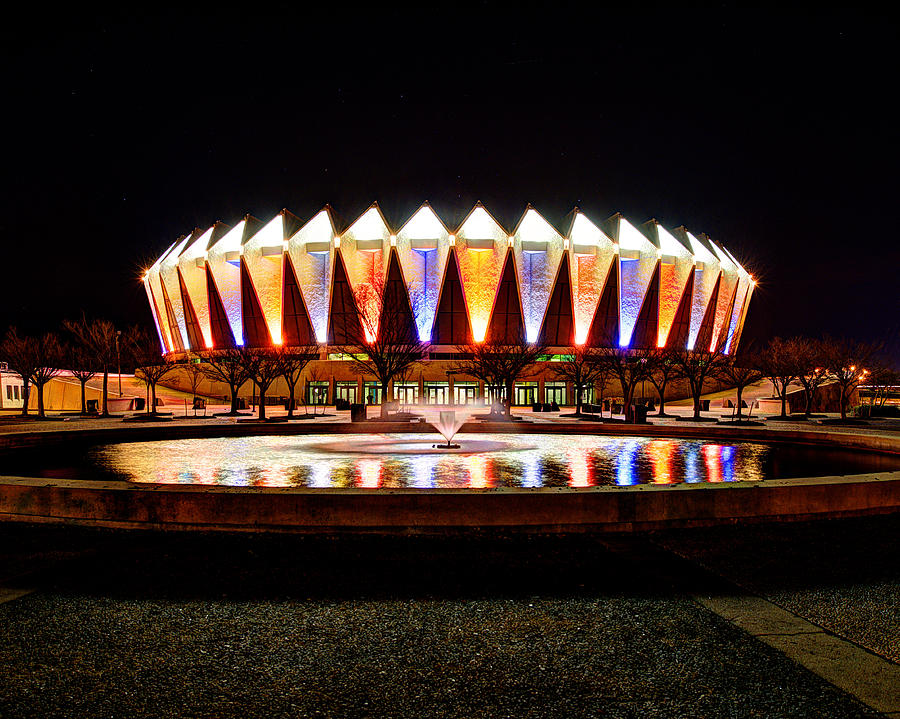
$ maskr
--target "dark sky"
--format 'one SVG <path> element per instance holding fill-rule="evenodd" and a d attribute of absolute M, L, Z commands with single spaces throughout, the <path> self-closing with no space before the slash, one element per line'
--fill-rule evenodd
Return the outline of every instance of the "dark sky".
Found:
<path fill-rule="evenodd" d="M 576 204 L 598 221 L 620 210 L 635 224 L 651 219 L 709 234 L 730 249 L 762 282 L 751 304 L 746 337 L 823 332 L 898 343 L 900 241 L 893 213 L 898 199 L 897 28 L 890 18 L 860 9 L 749 9 L 735 5 L 627 10 L 450 5 L 397 9 L 335 5 L 315 10 L 292 5 L 259 11 L 249 2 L 243 10 L 161 10 L 154 6 L 54 15 L 41 11 L 14 16 L 2 29 L 4 145 L 0 327 L 15 323 L 30 331 L 48 328 L 83 311 L 125 324 L 152 321 L 137 275 L 179 235 L 219 219 L 232 224 L 248 211 L 265 221 L 284 206 L 306 219 L 328 201 L 349 221 L 375 199 L 398 226 L 426 198 L 452 224 L 479 199 L 511 225 L 530 201 L 557 226 Z"/>

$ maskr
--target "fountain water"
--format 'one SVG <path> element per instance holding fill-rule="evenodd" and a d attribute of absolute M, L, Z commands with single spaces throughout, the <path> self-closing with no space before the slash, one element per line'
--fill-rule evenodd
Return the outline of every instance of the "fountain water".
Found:
<path fill-rule="evenodd" d="M 452 444 L 452 438 L 459 430 L 468 418 L 468 415 L 458 418 L 455 410 L 440 410 L 438 420 L 433 424 L 448 443 L 444 445 L 433 444 L 434 449 L 459 449 L 460 445 L 456 444 Z"/>

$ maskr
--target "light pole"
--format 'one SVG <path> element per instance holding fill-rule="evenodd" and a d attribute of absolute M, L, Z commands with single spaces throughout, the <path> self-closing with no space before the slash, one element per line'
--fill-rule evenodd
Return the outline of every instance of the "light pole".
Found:
<path fill-rule="evenodd" d="M 120 356 L 119 343 L 121 331 L 116 331 L 115 339 L 115 343 L 117 359 L 118 390 L 118 393 L 121 398 L 122 395 L 121 372 Z"/>

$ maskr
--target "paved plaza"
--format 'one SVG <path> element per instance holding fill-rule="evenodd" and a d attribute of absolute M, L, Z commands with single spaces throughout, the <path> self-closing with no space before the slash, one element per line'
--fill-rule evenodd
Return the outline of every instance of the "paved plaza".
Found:
<path fill-rule="evenodd" d="M 858 652 L 866 673 L 897 678 L 900 631 L 900 560 L 888 548 L 900 529 L 900 517 L 696 530 L 614 540 L 588 537 L 306 538 L 287 536 L 194 536 L 6 525 L 0 529 L 0 566 L 5 571 L 0 608 L 0 717 L 236 716 L 434 717 L 589 717 L 863 717 L 880 715 L 853 695 L 853 686 L 840 688 L 765 641 L 765 628 L 747 631 L 708 603 L 751 599 L 815 624 L 816 632 Z M 881 701 L 890 703 L 892 689 L 882 684 Z"/>

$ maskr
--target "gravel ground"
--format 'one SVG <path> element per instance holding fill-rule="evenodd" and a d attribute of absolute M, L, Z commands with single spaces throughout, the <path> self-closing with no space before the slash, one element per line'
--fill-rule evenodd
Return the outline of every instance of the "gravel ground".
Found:
<path fill-rule="evenodd" d="M 900 515 L 864 519 L 737 527 L 720 527 L 687 532 L 670 532 L 659 538 L 659 543 L 680 555 L 702 564 L 748 590 L 762 596 L 792 612 L 900 664 L 900 556 L 896 549 L 900 528 Z"/>
<path fill-rule="evenodd" d="M 0 717 L 310 717 L 876 717 L 848 696 L 675 591 L 656 550 L 635 539 L 625 553 L 593 538 L 354 539 L 331 541 L 281 537 L 183 537 L 0 527 L 0 546 L 35 548 L 65 546 L 68 553 L 37 577 L 38 593 L 0 606 Z"/>

